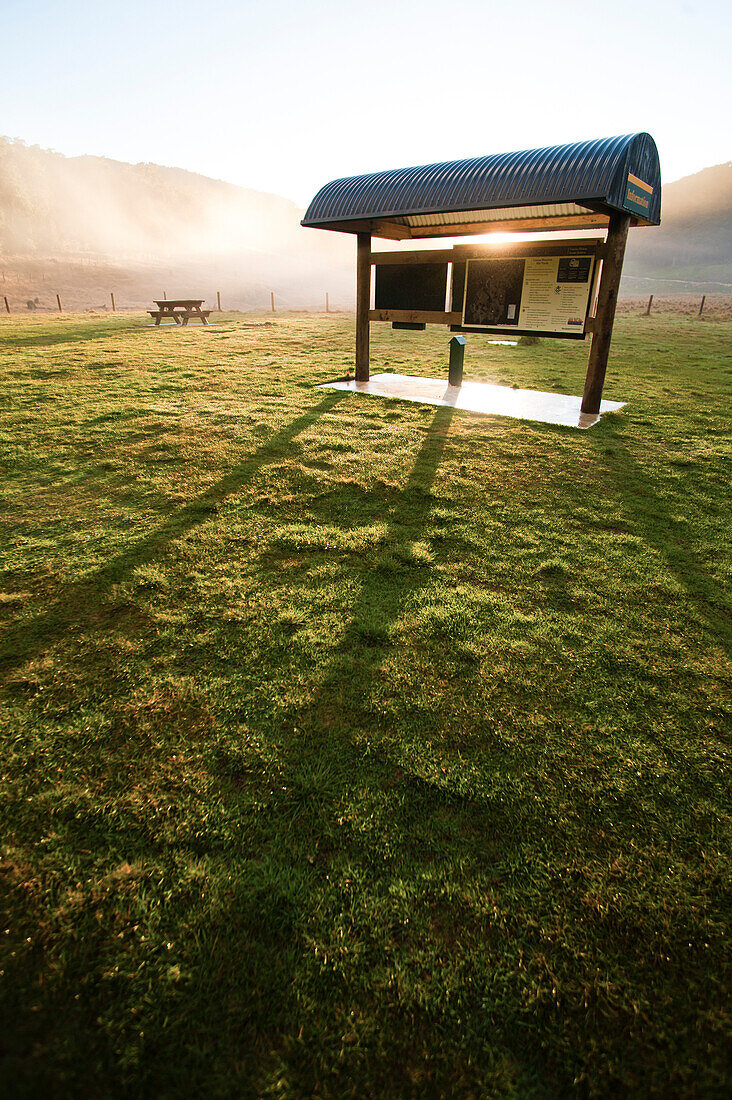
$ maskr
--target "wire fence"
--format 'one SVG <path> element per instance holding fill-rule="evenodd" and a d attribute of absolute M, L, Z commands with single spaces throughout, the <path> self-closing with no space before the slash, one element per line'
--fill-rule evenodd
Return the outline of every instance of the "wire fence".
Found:
<path fill-rule="evenodd" d="M 148 298 L 137 294 L 130 296 L 132 300 L 125 300 L 125 296 L 116 291 L 88 295 L 85 302 L 78 291 L 49 293 L 45 287 L 42 294 L 0 294 L 0 314 L 28 315 L 38 313 L 118 313 L 145 312 L 157 301 L 190 298 L 190 294 L 153 290 Z M 313 300 L 307 305 L 303 305 L 303 298 L 286 292 L 274 291 L 252 295 L 237 293 L 228 303 L 223 292 L 217 291 L 201 299 L 214 313 L 231 312 L 250 312 L 334 314 L 353 311 L 355 304 L 333 296 L 328 292 L 323 292 L 320 302 Z"/>

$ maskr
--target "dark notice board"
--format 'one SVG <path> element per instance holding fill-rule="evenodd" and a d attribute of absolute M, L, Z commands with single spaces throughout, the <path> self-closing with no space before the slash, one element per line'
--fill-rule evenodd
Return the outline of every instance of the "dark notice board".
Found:
<path fill-rule="evenodd" d="M 375 295 L 375 309 L 440 311 L 444 313 L 447 284 L 448 263 L 421 263 L 417 264 L 381 264 L 376 266 Z"/>

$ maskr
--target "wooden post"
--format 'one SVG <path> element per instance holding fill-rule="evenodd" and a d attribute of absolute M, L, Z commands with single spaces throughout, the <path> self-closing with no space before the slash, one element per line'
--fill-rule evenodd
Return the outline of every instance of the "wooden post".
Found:
<path fill-rule="evenodd" d="M 115 293 L 111 292 L 110 297 L 111 297 L 112 311 L 116 313 L 116 308 L 114 294 Z"/>
<path fill-rule="evenodd" d="M 581 409 L 582 413 L 599 414 L 612 333 L 623 261 L 631 215 L 620 213 L 613 213 L 610 218 L 598 296 L 598 306 L 591 343 L 590 353 Z"/>
<path fill-rule="evenodd" d="M 217 291 L 217 308 L 220 313 L 221 311 L 221 302 L 220 291 Z"/>
<path fill-rule="evenodd" d="M 63 312 L 62 309 L 60 298 L 59 294 L 56 295 L 58 306 L 59 312 Z"/>
<path fill-rule="evenodd" d="M 705 301 L 706 295 L 703 295 L 702 298 L 698 315 L 701 317 L 703 312 Z"/>
<path fill-rule="evenodd" d="M 653 299 L 654 296 L 651 294 L 649 298 L 649 300 L 647 308 L 644 315 L 646 316 L 650 316 Z"/>
<path fill-rule="evenodd" d="M 355 374 L 356 381 L 368 381 L 370 374 L 370 358 L 369 345 L 370 341 L 369 318 L 371 291 L 371 234 L 360 231 L 357 235 L 357 266 Z"/>
<path fill-rule="evenodd" d="M 271 312 L 275 312 L 274 292 L 272 290 L 271 295 Z"/>
<path fill-rule="evenodd" d="M 167 293 L 164 289 L 163 294 L 163 299 L 166 300 L 167 300 Z"/>
<path fill-rule="evenodd" d="M 329 296 L 327 291 L 325 295 L 326 303 L 326 313 L 329 313 Z"/>
<path fill-rule="evenodd" d="M 10 309 L 7 297 L 8 296 L 4 296 L 4 300 L 6 311 L 9 315 Z"/>

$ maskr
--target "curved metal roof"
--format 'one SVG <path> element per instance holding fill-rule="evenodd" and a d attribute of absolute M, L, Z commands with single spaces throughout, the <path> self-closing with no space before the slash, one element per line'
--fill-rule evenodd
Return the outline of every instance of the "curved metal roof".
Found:
<path fill-rule="evenodd" d="M 348 223 L 394 219 L 409 227 L 410 219 L 428 216 L 485 211 L 488 218 L 497 209 L 567 204 L 604 213 L 626 211 L 647 224 L 659 224 L 661 191 L 658 153 L 652 137 L 647 132 L 570 144 L 388 171 L 336 180 L 323 187 L 313 199 L 301 223 L 307 227 L 336 228 L 355 233 L 359 228 Z M 541 215 L 525 210 L 528 217 Z M 454 226 L 460 219 L 448 218 Z"/>

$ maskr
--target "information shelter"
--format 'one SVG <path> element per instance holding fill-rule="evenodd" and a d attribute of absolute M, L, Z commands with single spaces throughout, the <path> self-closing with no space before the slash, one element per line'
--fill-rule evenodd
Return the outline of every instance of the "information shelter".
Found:
<path fill-rule="evenodd" d="M 369 380 L 369 326 L 372 321 L 390 322 L 397 327 L 422 328 L 427 324 L 442 324 L 457 332 L 528 334 L 567 339 L 592 338 L 581 412 L 599 413 L 627 236 L 629 227 L 659 225 L 661 188 L 658 152 L 650 134 L 638 134 L 383 172 L 333 181 L 317 192 L 302 221 L 303 226 L 356 234 L 357 240 L 356 381 Z M 372 251 L 372 237 L 404 241 L 492 233 L 562 232 L 592 229 L 594 238 L 517 243 L 496 247 L 460 245 L 452 249 Z M 376 268 L 375 308 L 371 310 L 372 268 Z"/>

